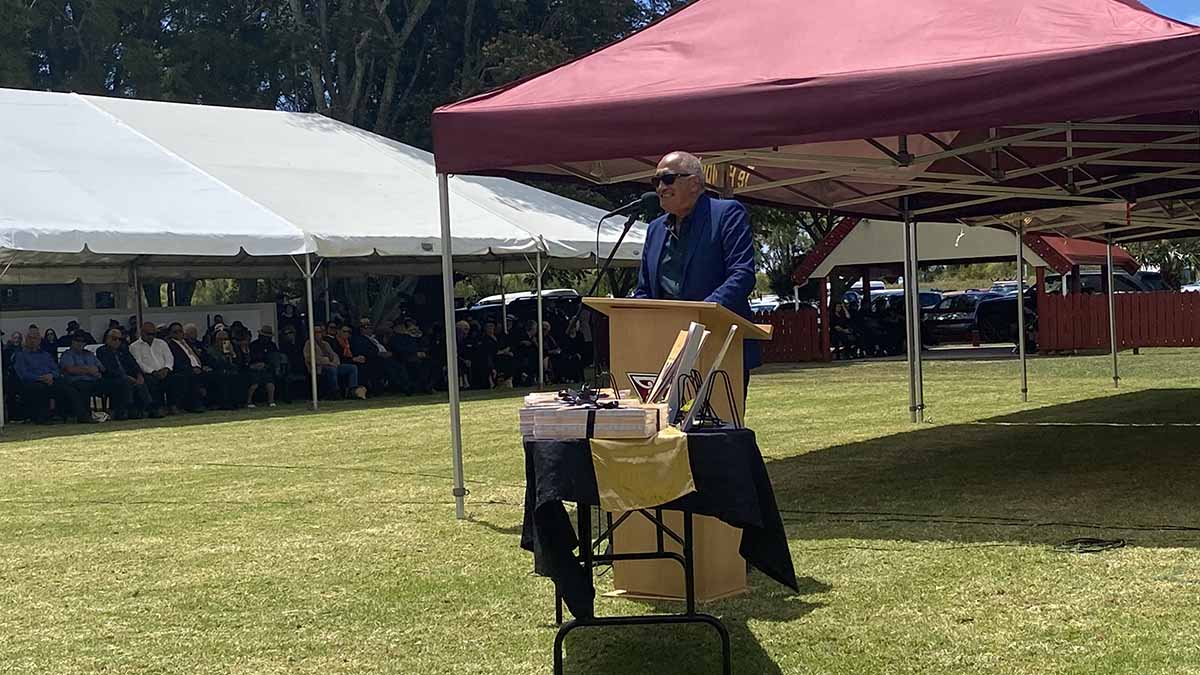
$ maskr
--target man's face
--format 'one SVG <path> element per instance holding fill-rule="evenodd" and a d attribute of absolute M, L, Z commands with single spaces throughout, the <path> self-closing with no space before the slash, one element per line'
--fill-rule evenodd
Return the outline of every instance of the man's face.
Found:
<path fill-rule="evenodd" d="M 106 334 L 105 341 L 106 346 L 113 350 L 118 349 L 121 343 L 121 335 L 115 331 L 111 331 Z"/>
<path fill-rule="evenodd" d="M 184 334 L 189 340 L 194 341 L 198 341 L 198 328 L 189 326 L 188 328 L 184 330 Z"/>
<path fill-rule="evenodd" d="M 36 351 L 40 349 L 40 345 L 41 339 L 39 334 L 35 331 L 30 331 L 25 338 L 25 348 L 30 351 Z"/>
<path fill-rule="evenodd" d="M 352 330 L 348 327 L 342 327 L 339 332 L 339 336 L 344 340 L 348 340 L 351 336 Z"/>
<path fill-rule="evenodd" d="M 314 327 L 314 337 L 318 340 L 323 339 L 325 332 L 324 328 L 318 325 Z"/>
<path fill-rule="evenodd" d="M 146 322 L 142 324 L 141 331 L 141 335 L 145 338 L 151 338 L 157 335 L 157 329 L 154 323 L 150 322 Z"/>
<path fill-rule="evenodd" d="M 80 352 L 84 350 L 86 345 L 86 340 L 82 338 L 78 337 L 73 337 L 71 344 L 71 349 L 76 352 Z"/>
<path fill-rule="evenodd" d="M 360 325 L 360 329 L 364 336 L 371 336 L 375 333 L 370 323 L 367 323 Z"/>
<path fill-rule="evenodd" d="M 282 340 L 290 343 L 295 341 L 296 335 L 295 330 L 289 330 L 291 329 L 283 331 L 282 336 Z"/>
<path fill-rule="evenodd" d="M 174 340 L 182 340 L 184 337 L 184 332 L 182 326 L 175 326 L 170 328 L 170 337 Z"/>
<path fill-rule="evenodd" d="M 702 191 L 703 186 L 699 176 L 689 175 L 680 167 L 680 162 L 672 155 L 668 155 L 658 164 L 655 174 L 655 190 L 659 197 L 662 209 L 666 212 L 681 217 L 690 213 Z"/>

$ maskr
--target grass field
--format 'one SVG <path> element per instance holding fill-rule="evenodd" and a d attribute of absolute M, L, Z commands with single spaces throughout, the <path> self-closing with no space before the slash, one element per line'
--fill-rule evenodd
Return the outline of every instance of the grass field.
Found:
<path fill-rule="evenodd" d="M 552 584 L 530 574 L 531 558 L 518 548 L 524 473 L 515 413 L 520 391 L 499 397 L 469 397 L 464 410 L 470 521 L 453 520 L 445 405 L 431 398 L 334 405 L 316 415 L 297 407 L 90 427 L 16 427 L 4 430 L 0 448 L 0 673 L 293 673 L 340 674 L 549 673 L 553 610 Z M 1200 357 L 1196 352 L 1162 350 L 1124 357 L 1122 389 L 1113 391 L 1105 357 L 1033 360 L 1030 404 L 1018 403 L 1015 362 L 927 362 L 928 425 L 908 424 L 904 363 L 871 363 L 769 370 L 753 378 L 748 423 L 756 429 L 784 513 L 802 593 L 796 595 L 754 573 L 751 594 L 706 606 L 732 628 L 736 673 L 1200 673 L 1200 476 L 1199 435 Z M 705 628 L 576 631 L 567 644 L 567 672 L 671 674 L 717 673 L 715 642 Z M 1054 552 L 1054 544 L 1079 536 L 1128 539 L 1124 549 L 1089 555 Z M 601 614 L 647 610 L 629 601 L 605 601 Z"/>

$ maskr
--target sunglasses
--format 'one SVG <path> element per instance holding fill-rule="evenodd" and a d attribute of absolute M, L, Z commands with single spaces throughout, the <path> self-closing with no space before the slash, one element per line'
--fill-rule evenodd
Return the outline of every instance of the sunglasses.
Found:
<path fill-rule="evenodd" d="M 650 180 L 653 187 L 658 188 L 660 184 L 668 186 L 673 185 L 678 178 L 685 178 L 690 176 L 690 174 L 666 173 L 652 176 Z"/>

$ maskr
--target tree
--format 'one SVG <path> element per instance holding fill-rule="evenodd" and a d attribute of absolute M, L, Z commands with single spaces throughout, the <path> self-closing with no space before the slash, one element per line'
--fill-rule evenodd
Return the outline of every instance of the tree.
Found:
<path fill-rule="evenodd" d="M 1190 281 L 1192 271 L 1200 268 L 1200 238 L 1180 238 L 1149 242 L 1134 243 L 1125 246 L 1139 263 L 1158 267 L 1164 278 L 1174 288 Z"/>
<path fill-rule="evenodd" d="M 765 274 L 770 292 L 780 296 L 791 296 L 794 287 L 793 274 L 797 259 L 805 252 L 811 250 L 814 240 L 812 232 L 823 232 L 822 223 L 825 219 L 808 213 L 800 212 L 793 213 L 777 209 L 757 207 L 751 209 L 751 216 L 754 229 L 759 271 Z"/>

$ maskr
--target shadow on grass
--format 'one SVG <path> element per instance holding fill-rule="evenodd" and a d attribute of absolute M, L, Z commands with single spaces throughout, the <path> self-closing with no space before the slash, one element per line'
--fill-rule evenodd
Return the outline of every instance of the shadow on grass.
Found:
<path fill-rule="evenodd" d="M 713 628 L 704 625 L 605 627 L 580 628 L 570 633 L 565 646 L 564 671 L 572 675 L 605 675 L 613 673 L 654 673 L 658 675 L 685 675 L 720 672 L 720 641 Z M 749 593 L 717 602 L 701 604 L 699 610 L 719 617 L 730 632 L 734 672 L 761 675 L 777 675 L 783 672 L 752 632 L 752 624 L 760 622 L 787 622 L 801 618 L 822 607 L 823 603 L 806 601 L 803 596 L 825 593 L 831 589 L 829 585 L 809 577 L 799 578 L 800 593 L 796 595 L 760 574 L 751 575 L 751 589 Z M 638 601 L 650 613 L 680 612 L 681 603 Z M 599 598 L 596 609 L 604 616 L 604 602 Z"/>
<path fill-rule="evenodd" d="M 306 399 L 289 403 L 281 403 L 275 408 L 269 408 L 262 404 L 256 409 L 239 409 L 234 411 L 214 410 L 203 413 L 187 413 L 156 419 L 117 421 L 89 425 L 73 424 L 38 425 L 27 422 L 7 424 L 0 435 L 0 443 L 26 441 L 122 431 L 195 427 L 221 423 L 281 419 L 313 414 Z M 319 414 L 336 414 L 372 410 L 447 405 L 447 398 L 444 391 L 435 394 L 410 396 L 386 395 L 361 401 L 357 400 L 320 401 Z M 532 390 L 497 389 L 461 392 L 463 402 L 500 400 L 522 396 Z"/>
<path fill-rule="evenodd" d="M 1037 409 L 963 424 L 936 427 L 825 449 L 770 462 L 768 467 L 790 538 L 797 540 L 853 539 L 973 543 L 1004 542 L 1041 545 L 1058 543 L 1073 537 L 1126 538 L 1133 546 L 1200 546 L 1200 507 L 1195 498 L 1195 485 L 1200 482 L 1200 415 L 1200 390 L 1161 390 L 1138 392 Z"/>

